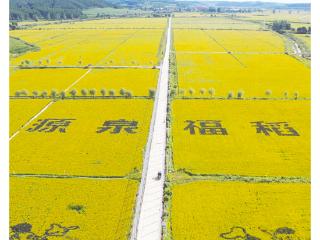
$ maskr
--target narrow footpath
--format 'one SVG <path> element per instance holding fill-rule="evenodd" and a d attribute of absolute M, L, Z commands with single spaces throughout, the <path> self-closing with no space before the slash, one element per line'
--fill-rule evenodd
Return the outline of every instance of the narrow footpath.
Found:
<path fill-rule="evenodd" d="M 169 61 L 171 38 L 171 17 L 168 22 L 166 45 L 164 57 L 160 68 L 160 72 L 152 119 L 148 142 L 145 155 L 142 177 L 138 194 L 132 231 L 131 236 L 131 240 L 160 240 L 162 233 L 163 194 L 165 175 L 165 159 L 166 137 L 167 98 L 168 96 L 169 70 Z"/>

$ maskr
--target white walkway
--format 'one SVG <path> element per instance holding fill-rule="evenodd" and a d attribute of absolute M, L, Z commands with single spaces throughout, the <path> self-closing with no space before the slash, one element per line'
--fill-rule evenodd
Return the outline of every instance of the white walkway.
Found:
<path fill-rule="evenodd" d="M 168 93 L 169 71 L 169 58 L 171 39 L 171 17 L 168 24 L 166 45 L 164 57 L 160 70 L 160 74 L 155 101 L 152 122 L 145 156 L 143 174 L 138 195 L 134 222 L 133 225 L 131 240 L 160 240 L 162 233 L 163 192 L 165 176 L 165 158 L 166 136 L 167 97 Z M 158 172 L 162 174 L 160 180 L 156 179 Z"/>

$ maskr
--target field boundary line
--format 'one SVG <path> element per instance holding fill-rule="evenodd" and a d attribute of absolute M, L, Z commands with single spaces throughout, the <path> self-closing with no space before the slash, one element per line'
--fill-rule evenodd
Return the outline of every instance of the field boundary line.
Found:
<path fill-rule="evenodd" d="M 230 54 L 247 55 L 285 55 L 285 52 L 243 52 L 231 51 L 227 52 L 211 51 L 206 52 L 192 51 L 176 51 L 177 54 L 209 54 L 207 55 L 213 54 L 211 55 L 218 54 Z"/>
<path fill-rule="evenodd" d="M 20 173 L 13 173 L 9 175 L 12 177 L 31 178 L 47 178 L 66 179 L 70 179 L 68 178 L 77 179 L 93 179 L 106 180 L 111 179 L 109 180 L 116 179 L 129 179 L 125 176 L 94 176 L 76 175 L 67 175 L 49 174 L 38 174 Z"/>
<path fill-rule="evenodd" d="M 213 37 L 208 33 L 207 34 L 206 30 L 202 30 L 202 32 L 204 32 L 207 36 L 221 47 L 230 55 L 243 67 L 246 68 L 247 66 L 243 63 L 230 51 L 226 48 Z"/>
<path fill-rule="evenodd" d="M 24 66 L 16 65 L 12 65 L 9 67 L 17 68 L 25 70 L 34 69 L 90 69 L 88 68 L 93 69 L 158 69 L 161 67 L 158 65 L 150 66 L 140 65 L 142 66 L 136 65 L 132 66 L 126 65 L 128 66 L 123 65 L 115 66 L 80 66 L 72 65 L 58 66 L 52 65 L 54 66 Z"/>
<path fill-rule="evenodd" d="M 197 181 L 204 181 L 227 182 L 235 182 L 256 183 L 275 183 L 279 184 L 290 183 L 302 183 L 309 184 L 311 183 L 311 179 L 307 177 L 297 176 L 251 176 L 245 175 L 223 174 L 194 174 L 190 172 L 183 170 L 185 171 L 181 171 L 186 175 L 176 180 L 174 179 L 171 181 L 175 184 L 180 184 L 192 182 Z M 179 172 L 179 170 L 175 172 Z"/>

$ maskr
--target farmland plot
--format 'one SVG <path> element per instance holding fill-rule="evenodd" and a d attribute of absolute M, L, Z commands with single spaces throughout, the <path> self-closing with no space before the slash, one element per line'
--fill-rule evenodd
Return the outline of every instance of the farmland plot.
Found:
<path fill-rule="evenodd" d="M 174 18 L 173 24 L 175 29 L 187 29 L 192 28 L 201 29 L 199 28 L 206 29 L 246 29 L 255 30 L 260 28 L 259 24 L 245 22 L 233 19 L 226 17 L 177 17 L 179 18 Z"/>
<path fill-rule="evenodd" d="M 242 100 L 175 100 L 173 104 L 173 160 L 175 169 L 184 169 L 195 174 L 245 175 L 250 176 L 297 176 L 310 177 L 310 101 L 276 101 L 268 100 L 264 101 Z"/>
<path fill-rule="evenodd" d="M 228 182 L 219 183 L 209 182 L 196 182 L 178 185 L 173 186 L 172 225 L 173 239 L 177 240 L 184 239 L 196 240 L 211 239 L 259 239 L 263 240 L 280 239 L 310 239 L 310 186 L 307 184 L 272 184 Z"/>
<path fill-rule="evenodd" d="M 18 37 L 39 47 L 40 51 L 27 53 L 19 57 L 11 59 L 11 65 L 38 66 L 63 66 L 67 65 L 76 66 L 99 65 L 156 65 L 158 62 L 158 52 L 161 39 L 164 31 L 160 29 L 110 29 L 106 30 L 92 29 L 77 29 L 73 30 L 30 30 L 18 31 L 11 34 L 13 36 Z"/>
<path fill-rule="evenodd" d="M 128 174 L 135 169 L 140 169 L 142 163 L 144 147 L 146 143 L 148 134 L 153 103 L 151 100 L 129 100 L 125 99 L 109 100 L 65 100 L 56 102 L 27 126 L 16 136 L 11 141 L 10 145 L 11 173 L 53 174 L 68 175 L 107 176 L 123 176 Z"/>
<path fill-rule="evenodd" d="M 18 130 L 36 114 L 47 105 L 50 101 L 46 99 L 39 99 L 35 100 L 31 99 L 11 99 L 9 103 L 9 108 L 10 114 L 9 112 L 10 120 L 10 130 L 9 132 L 10 136 L 15 132 Z"/>
<path fill-rule="evenodd" d="M 274 53 L 274 52 L 279 53 L 284 53 L 284 44 L 283 39 L 274 33 L 270 31 L 251 31 L 235 30 L 231 31 L 227 30 L 206 30 L 205 32 L 211 37 L 213 41 L 215 41 L 222 45 L 223 47 L 229 51 L 236 52 L 253 52 L 257 53 L 261 52 Z"/>
<path fill-rule="evenodd" d="M 10 95 L 13 96 L 15 95 L 17 91 L 28 90 L 28 95 L 32 95 L 32 91 L 38 91 L 39 95 L 44 91 L 47 91 L 48 95 L 50 95 L 51 90 L 56 90 L 57 92 L 61 92 L 70 86 L 86 73 L 89 70 L 83 69 L 20 69 L 11 74 L 10 79 Z"/>
<path fill-rule="evenodd" d="M 167 23 L 167 18 L 113 18 L 111 19 L 104 19 L 85 21 L 81 21 L 71 22 L 59 24 L 53 24 L 45 26 L 46 29 L 53 29 L 57 28 L 72 29 L 80 28 L 85 29 L 89 28 L 98 29 L 129 29 L 144 28 L 148 29 L 153 28 L 164 29 Z M 36 25 L 34 28 L 38 28 Z"/>
<path fill-rule="evenodd" d="M 75 178 L 65 179 L 27 178 L 11 177 L 10 182 L 10 189 L 12 189 L 10 195 L 10 235 L 20 239 L 31 239 L 30 236 L 45 239 L 95 239 L 99 240 L 112 239 L 127 239 L 130 229 L 133 212 L 136 190 L 137 192 L 137 182 L 130 180 L 124 180 L 74 179 Z M 19 229 L 25 229 L 20 232 Z"/>
<path fill-rule="evenodd" d="M 72 88 L 77 90 L 80 95 L 81 89 L 94 89 L 98 90 L 105 89 L 108 93 L 111 90 L 116 90 L 115 95 L 120 95 L 119 93 L 120 89 L 124 88 L 131 91 L 134 96 L 148 96 L 149 92 L 149 89 L 155 89 L 157 84 L 158 70 L 152 69 L 98 69 L 94 70 L 87 75 L 77 84 Z M 102 95 L 98 91 L 97 95 Z M 110 95 L 109 93 L 106 95 Z"/>
<path fill-rule="evenodd" d="M 282 54 L 240 54 L 236 55 L 226 54 L 191 54 L 177 53 L 178 81 L 179 88 L 185 90 L 184 95 L 188 95 L 189 88 L 195 89 L 194 96 L 209 96 L 208 89 L 213 87 L 215 96 L 220 97 L 226 97 L 231 92 L 235 97 L 238 91 L 242 91 L 245 97 L 263 97 L 282 98 L 286 96 L 292 98 L 295 94 L 300 97 L 310 97 L 310 69 L 294 58 L 290 56 Z M 199 90 L 205 87 L 206 93 L 200 94 Z"/>

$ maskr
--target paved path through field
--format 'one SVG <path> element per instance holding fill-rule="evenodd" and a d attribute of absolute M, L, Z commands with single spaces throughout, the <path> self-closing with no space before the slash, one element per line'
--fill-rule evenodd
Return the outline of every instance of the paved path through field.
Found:
<path fill-rule="evenodd" d="M 148 142 L 146 150 L 143 171 L 137 201 L 134 221 L 131 238 L 133 240 L 160 240 L 162 232 L 163 193 L 164 182 L 165 178 L 165 158 L 166 136 L 167 97 L 168 93 L 169 71 L 169 58 L 171 39 L 171 17 L 168 24 L 165 54 L 161 65 L 156 97 L 155 98 L 154 108 Z M 156 179 L 158 172 L 161 172 L 161 179 Z"/>

